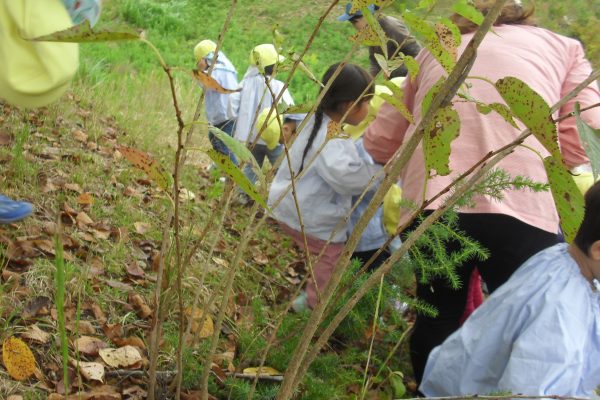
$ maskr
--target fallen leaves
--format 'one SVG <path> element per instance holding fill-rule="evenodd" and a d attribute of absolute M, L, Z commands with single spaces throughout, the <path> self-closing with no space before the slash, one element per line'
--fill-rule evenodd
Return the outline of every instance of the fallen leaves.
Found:
<path fill-rule="evenodd" d="M 26 379 L 35 373 L 36 363 L 33 354 L 25 342 L 15 337 L 8 337 L 3 343 L 2 351 L 3 355 L 3 362 L 8 373 L 13 379 L 21 381 Z"/>
<path fill-rule="evenodd" d="M 133 368 L 140 365 L 143 360 L 142 356 L 137 348 L 133 346 L 128 345 L 117 349 L 109 348 L 100 350 L 99 354 L 103 361 L 109 366 L 115 368 Z"/>
<path fill-rule="evenodd" d="M 49 340 L 51 336 L 50 334 L 46 332 L 41 329 L 35 324 L 29 327 L 26 331 L 21 334 L 21 338 L 42 344 L 46 344 Z"/>
<path fill-rule="evenodd" d="M 211 316 L 207 314 L 205 318 L 203 318 L 204 314 L 203 310 L 197 307 L 195 308 L 187 308 L 185 312 L 188 322 L 191 323 L 191 330 L 198 338 L 202 339 L 207 338 L 213 335 L 214 331 L 214 324 Z"/>
<path fill-rule="evenodd" d="M 87 362 L 83 361 L 71 360 L 71 365 L 76 368 L 78 368 L 79 372 L 85 379 L 89 381 L 93 381 L 104 382 L 105 373 L 105 369 L 103 364 L 96 362 Z"/>
<path fill-rule="evenodd" d="M 82 336 L 74 341 L 75 348 L 78 352 L 84 355 L 89 356 L 97 356 L 101 350 L 107 348 L 108 346 L 105 342 L 100 339 L 95 337 L 86 336 Z"/>

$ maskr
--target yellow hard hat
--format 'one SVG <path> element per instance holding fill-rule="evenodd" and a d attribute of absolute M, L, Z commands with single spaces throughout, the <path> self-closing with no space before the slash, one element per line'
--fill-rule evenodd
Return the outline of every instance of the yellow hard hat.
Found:
<path fill-rule="evenodd" d="M 269 43 L 263 44 L 254 47 L 250 54 L 250 64 L 257 66 L 262 69 L 268 66 L 273 65 L 279 62 L 282 62 L 286 59 L 278 53 L 274 45 Z"/>
<path fill-rule="evenodd" d="M 20 107 L 39 107 L 47 105 L 57 99 L 67 90 L 79 64 L 78 44 L 74 43 L 41 42 L 26 40 L 72 27 L 72 21 L 62 1 L 11 0 L 13 1 L 0 1 L 0 61 L 0 98 Z"/>
<path fill-rule="evenodd" d="M 201 41 L 195 46 L 194 51 L 194 55 L 197 61 L 199 61 L 204 58 L 210 53 L 215 51 L 217 46 L 216 43 L 211 40 L 206 39 L 208 40 L 203 40 Z"/>
<path fill-rule="evenodd" d="M 277 122 L 277 115 L 274 109 L 270 117 L 268 122 L 260 137 L 266 144 L 268 149 L 271 150 L 275 148 L 279 142 L 281 135 L 281 127 L 282 123 L 281 116 Z M 259 132 L 265 123 L 267 116 L 271 109 L 267 108 L 262 110 L 258 117 L 257 116 L 256 128 Z"/>

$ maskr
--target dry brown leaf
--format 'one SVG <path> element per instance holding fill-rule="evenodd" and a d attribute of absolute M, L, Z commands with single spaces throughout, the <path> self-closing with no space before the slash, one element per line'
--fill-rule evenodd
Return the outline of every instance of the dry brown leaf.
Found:
<path fill-rule="evenodd" d="M 281 372 L 271 367 L 265 366 L 264 366 L 260 368 L 259 367 L 255 367 L 245 368 L 243 371 L 244 374 L 253 375 L 279 376 L 283 375 Z"/>
<path fill-rule="evenodd" d="M 214 324 L 212 319 L 210 315 L 208 315 L 204 318 L 204 322 L 200 325 L 203 315 L 203 310 L 197 307 L 192 310 L 192 308 L 188 307 L 185 312 L 189 324 L 191 318 L 191 330 L 197 337 L 202 339 L 207 338 L 212 336 L 214 332 Z"/>
<path fill-rule="evenodd" d="M 81 336 L 80 338 L 76 339 L 74 344 L 77 351 L 87 356 L 97 356 L 100 350 L 107 348 L 109 346 L 104 342 L 98 338 L 87 336 Z"/>
<path fill-rule="evenodd" d="M 103 349 L 99 351 L 99 355 L 106 364 L 114 368 L 127 368 L 137 366 L 135 365 L 140 364 L 143 359 L 141 355 L 139 350 L 135 347 L 131 346 L 125 346 L 117 349 Z"/>
<path fill-rule="evenodd" d="M 253 256 L 254 261 L 258 264 L 263 266 L 268 264 L 269 262 L 269 260 L 267 256 L 261 253 L 255 253 Z"/>
<path fill-rule="evenodd" d="M 143 222 L 135 222 L 134 225 L 135 229 L 137 233 L 143 235 L 148 232 L 151 228 L 150 224 Z"/>
<path fill-rule="evenodd" d="M 105 372 L 104 365 L 100 363 L 94 362 L 76 361 L 78 360 L 70 360 L 72 366 L 79 369 L 79 373 L 88 381 L 93 380 L 93 381 L 104 382 Z"/>
<path fill-rule="evenodd" d="M 126 265 L 126 270 L 129 275 L 138 278 L 142 278 L 145 276 L 145 272 L 140 266 L 137 262 L 134 261 Z"/>
<path fill-rule="evenodd" d="M 37 316 L 44 315 L 49 315 L 50 300 L 48 297 L 42 296 L 38 296 L 32 300 L 28 303 L 23 311 L 22 316 L 23 319 L 29 319 Z"/>
<path fill-rule="evenodd" d="M 88 230 L 94 235 L 94 237 L 98 239 L 105 240 L 109 239 L 111 235 L 111 231 L 106 229 L 104 229 L 92 228 Z"/>
<path fill-rule="evenodd" d="M 102 386 L 94 387 L 90 392 L 80 393 L 77 398 L 83 400 L 120 400 L 123 398 L 119 392 L 118 388 L 108 385 L 104 385 Z"/>
<path fill-rule="evenodd" d="M 120 347 L 126 346 L 130 345 L 138 348 L 142 350 L 146 350 L 146 346 L 142 339 L 136 336 L 131 336 L 124 339 L 118 338 L 116 338 L 112 339 L 113 342 Z"/>
<path fill-rule="evenodd" d="M 23 397 L 20 395 L 12 395 L 8 396 L 7 400 L 23 400 Z"/>
<path fill-rule="evenodd" d="M 133 291 L 133 287 L 132 286 L 122 282 L 113 280 L 105 280 L 107 281 L 103 281 L 110 287 L 122 290 L 126 292 Z"/>
<path fill-rule="evenodd" d="M 92 303 L 89 307 L 92 311 L 93 314 L 97 321 L 101 324 L 105 324 L 107 320 L 107 318 L 105 314 L 101 308 L 96 303 Z"/>
<path fill-rule="evenodd" d="M 86 133 L 79 129 L 72 131 L 73 136 L 75 140 L 84 143 L 82 142 L 87 142 L 88 138 L 88 136 Z"/>
<path fill-rule="evenodd" d="M 116 343 L 116 340 L 119 340 L 123 335 L 124 334 L 122 325 L 120 324 L 105 324 L 102 326 L 102 330 L 107 338 L 114 342 L 118 345 L 121 346 L 120 344 Z"/>
<path fill-rule="evenodd" d="M 0 132 L 0 146 L 7 146 L 11 145 L 12 141 L 12 136 L 7 131 L 4 131 Z"/>
<path fill-rule="evenodd" d="M 64 183 L 64 188 L 68 190 L 73 191 L 79 194 L 81 194 L 84 192 L 80 185 L 75 183 L 66 183 L 65 185 Z"/>
<path fill-rule="evenodd" d="M 225 260 L 217 257 L 213 257 L 212 259 L 214 263 L 225 268 L 227 268 L 229 267 L 229 263 Z"/>
<path fill-rule="evenodd" d="M 126 187 L 123 193 L 124 196 L 129 197 L 140 197 L 141 195 L 140 190 L 139 192 L 136 188 L 129 186 L 127 187 Z"/>
<path fill-rule="evenodd" d="M 21 337 L 28 340 L 43 344 L 46 344 L 49 340 L 51 336 L 50 334 L 42 330 L 35 324 L 29 327 L 26 331 L 21 334 Z"/>
<path fill-rule="evenodd" d="M 143 298 L 138 294 L 131 292 L 129 295 L 129 302 L 133 307 L 139 317 L 143 319 L 148 318 L 152 313 L 152 309 L 148 306 Z"/>
<path fill-rule="evenodd" d="M 91 205 L 94 203 L 94 199 L 92 195 L 89 193 L 83 193 L 79 195 L 77 199 L 77 203 L 83 205 Z"/>
<path fill-rule="evenodd" d="M 72 322 L 67 324 L 66 328 L 71 332 L 76 333 L 80 335 L 94 335 L 97 333 L 96 329 L 92 323 L 84 320 L 81 320 L 76 323 Z"/>
<path fill-rule="evenodd" d="M 94 224 L 94 222 L 85 212 L 81 212 L 77 214 L 76 219 L 77 222 L 79 227 L 81 228 Z"/>
<path fill-rule="evenodd" d="M 8 337 L 3 343 L 2 351 L 3 355 L 3 361 L 6 369 L 10 376 L 14 379 L 21 381 L 26 379 L 34 373 L 36 368 L 36 363 L 33 354 L 25 342 L 15 337 Z"/>
<path fill-rule="evenodd" d="M 180 188 L 179 191 L 179 199 L 182 201 L 191 201 L 195 199 L 195 194 L 189 190 L 185 188 Z"/>
<path fill-rule="evenodd" d="M 128 400 L 143 400 L 147 398 L 147 391 L 137 385 L 134 385 L 123 389 L 123 394 L 126 398 Z"/>

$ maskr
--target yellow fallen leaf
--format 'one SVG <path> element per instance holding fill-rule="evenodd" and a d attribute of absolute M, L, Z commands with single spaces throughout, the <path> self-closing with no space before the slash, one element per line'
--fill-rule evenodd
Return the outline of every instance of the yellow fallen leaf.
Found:
<path fill-rule="evenodd" d="M 3 342 L 3 362 L 10 376 L 15 379 L 20 381 L 26 379 L 35 372 L 36 364 L 33 354 L 25 342 L 15 337 L 10 337 Z"/>
<path fill-rule="evenodd" d="M 185 312 L 186 316 L 192 323 L 191 331 L 196 334 L 196 336 L 202 339 L 207 338 L 212 336 L 214 332 L 214 324 L 212 319 L 210 315 L 207 315 L 201 327 L 200 325 L 203 315 L 203 310 L 197 307 L 192 310 L 191 308 L 187 308 Z"/>
<path fill-rule="evenodd" d="M 243 371 L 244 374 L 253 375 L 262 375 L 275 376 L 279 376 L 283 375 L 282 373 L 271 367 L 265 366 L 261 368 L 257 367 L 245 368 Z"/>
<path fill-rule="evenodd" d="M 142 356 L 137 348 L 129 345 L 116 349 L 111 348 L 99 350 L 99 354 L 103 361 L 109 366 L 116 368 L 125 368 L 134 366 L 142 361 Z"/>

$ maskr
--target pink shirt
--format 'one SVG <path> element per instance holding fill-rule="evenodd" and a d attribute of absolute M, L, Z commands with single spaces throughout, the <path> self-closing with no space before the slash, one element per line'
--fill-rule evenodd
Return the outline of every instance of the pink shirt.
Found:
<path fill-rule="evenodd" d="M 503 25 L 494 28 L 485 38 L 478 51 L 478 56 L 470 74 L 495 81 L 506 76 L 514 76 L 524 81 L 542 96 L 551 107 L 590 75 L 592 69 L 579 42 L 541 28 L 515 25 Z M 487 115 L 479 114 L 474 105 L 455 98 L 454 106 L 459 114 L 461 122 L 460 136 L 451 145 L 450 175 L 433 177 L 426 185 L 425 199 L 431 198 L 452 182 L 453 178 L 471 167 L 489 152 L 498 149 L 514 140 L 522 132 L 514 128 L 494 112 Z M 475 197 L 476 207 L 460 209 L 466 213 L 498 213 L 512 216 L 526 223 L 550 232 L 558 232 L 558 217 L 550 192 L 534 193 L 528 190 L 504 192 L 505 198 L 500 202 L 481 196 Z M 386 163 L 403 142 L 413 134 L 416 125 L 411 125 L 391 104 L 385 103 L 364 135 L 364 146 L 377 162 Z M 404 92 L 406 105 L 412 112 L 417 123 L 421 120 L 421 104 L 426 93 L 446 73 L 428 51 L 423 50 L 416 58 L 420 65 L 420 71 L 414 82 L 406 78 Z M 542 160 L 529 149 L 519 147 L 497 165 L 512 176 L 524 175 L 538 182 L 548 182 Z M 425 180 L 424 156 L 420 143 L 401 175 L 403 196 L 420 205 L 423 201 L 423 187 Z M 560 147 L 569 168 L 589 162 L 579 138 L 574 116 L 558 123 Z M 470 95 L 485 103 L 504 102 L 493 86 L 481 80 L 468 79 Z M 600 92 L 594 82 L 553 116 L 563 115 L 573 110 L 575 102 L 581 102 L 581 108 L 600 102 Z M 600 127 L 600 107 L 582 113 L 583 119 L 593 127 Z M 524 143 L 544 156 L 550 155 L 535 138 L 529 137 Z M 460 55 L 473 34 L 463 34 Z M 440 206 L 442 200 L 438 200 L 427 208 L 434 209 Z"/>

